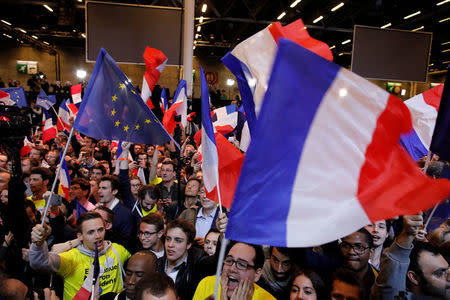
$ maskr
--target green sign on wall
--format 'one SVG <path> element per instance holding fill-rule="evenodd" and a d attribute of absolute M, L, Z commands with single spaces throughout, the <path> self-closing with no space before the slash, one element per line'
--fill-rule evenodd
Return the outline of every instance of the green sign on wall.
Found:
<path fill-rule="evenodd" d="M 17 64 L 17 69 L 18 73 L 25 74 L 27 74 L 27 64 Z"/>

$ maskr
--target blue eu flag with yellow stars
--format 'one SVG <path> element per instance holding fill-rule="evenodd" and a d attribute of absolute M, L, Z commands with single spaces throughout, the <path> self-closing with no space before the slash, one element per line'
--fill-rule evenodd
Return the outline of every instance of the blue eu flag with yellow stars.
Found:
<path fill-rule="evenodd" d="M 11 88 L 1 88 L 0 90 L 1 90 L 9 94 L 10 95 L 10 99 L 15 102 L 18 107 L 27 107 L 28 105 L 28 103 L 26 99 L 25 92 L 23 87 L 13 87 Z"/>
<path fill-rule="evenodd" d="M 156 144 L 160 145 L 170 140 L 171 136 L 167 132 L 159 121 L 141 98 L 125 75 L 120 69 L 110 55 L 102 48 L 99 54 L 76 119 L 73 127 L 80 132 L 88 136 L 99 139 L 127 141 L 133 143 Z"/>

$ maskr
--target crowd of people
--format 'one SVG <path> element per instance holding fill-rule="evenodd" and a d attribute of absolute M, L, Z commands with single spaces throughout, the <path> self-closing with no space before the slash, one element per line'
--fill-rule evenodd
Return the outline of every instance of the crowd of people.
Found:
<path fill-rule="evenodd" d="M 16 161 L 17 153 L 5 148 L 0 155 L 1 240 L 0 259 L 0 296 L 4 299 L 32 299 L 39 296 L 43 299 L 89 299 L 92 293 L 95 299 L 213 299 L 216 268 L 228 221 L 227 209 L 207 198 L 197 146 L 191 136 L 183 136 L 180 150 L 171 142 L 162 146 L 124 143 L 117 144 L 76 134 L 70 140 L 63 132 L 44 145 L 38 129 L 28 153 Z M 334 242 L 311 248 L 287 248 L 268 245 L 255 245 L 237 241 L 227 242 L 220 280 L 219 293 L 221 299 L 422 299 L 450 299 L 450 272 L 449 268 L 450 224 L 448 220 L 431 233 L 424 230 L 424 217 L 422 213 L 410 216 L 401 216 L 394 220 L 380 220 Z M 58 196 L 50 193 L 64 147 L 69 143 L 64 159 L 71 179 L 68 191 L 61 188 Z M 298 234 L 308 234 L 307 228 L 298 228 Z M 95 271 L 96 259 L 100 268 Z"/>

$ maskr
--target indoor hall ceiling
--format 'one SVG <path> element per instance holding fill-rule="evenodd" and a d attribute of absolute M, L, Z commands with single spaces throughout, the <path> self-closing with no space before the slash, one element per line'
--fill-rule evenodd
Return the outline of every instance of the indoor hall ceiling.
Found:
<path fill-rule="evenodd" d="M 433 32 L 433 39 L 430 70 L 443 70 L 450 60 L 450 43 L 450 0 L 307 0 L 295 1 L 296 5 L 292 7 L 294 0 L 196 0 L 194 36 L 197 32 L 197 25 L 201 24 L 201 30 L 195 40 L 196 44 L 194 55 L 202 57 L 209 56 L 220 57 L 241 41 L 262 29 L 270 23 L 275 21 L 284 11 L 285 15 L 279 21 L 284 25 L 302 18 L 311 36 L 333 46 L 334 61 L 346 67 L 350 65 L 352 43 L 342 45 L 343 40 L 352 39 L 353 26 L 357 24 L 380 27 L 389 23 L 393 24 L 388 28 L 411 30 L 423 27 L 420 31 Z M 84 46 L 85 18 L 84 0 L 39 1 L 35 0 L 0 0 L 2 7 L 0 19 L 13 25 L 0 22 L 0 43 L 6 40 L 29 44 L 52 51 L 52 46 Z M 103 2 L 115 2 L 148 5 L 182 7 L 182 1 L 178 0 L 109 0 Z M 420 10 L 420 14 L 407 19 L 405 17 Z M 332 11 L 342 1 L 343 5 L 339 9 Z M 203 4 L 207 4 L 206 12 L 202 12 Z M 203 15 L 203 23 L 198 19 Z M 52 11 L 44 7 L 45 3 Z M 27 33 L 19 32 L 20 28 Z M 320 16 L 324 17 L 317 21 Z"/>

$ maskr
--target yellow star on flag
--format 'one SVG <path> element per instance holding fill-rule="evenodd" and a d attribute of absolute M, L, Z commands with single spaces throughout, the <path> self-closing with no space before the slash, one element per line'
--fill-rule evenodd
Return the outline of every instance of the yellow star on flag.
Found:
<path fill-rule="evenodd" d="M 151 123 L 151 120 L 150 119 L 146 119 L 145 122 L 147 124 Z"/>
<path fill-rule="evenodd" d="M 115 123 L 115 127 L 119 127 L 120 123 L 120 122 L 118 119 Z"/>
<path fill-rule="evenodd" d="M 131 90 L 133 94 L 135 94 L 137 93 L 133 90 Z"/>
<path fill-rule="evenodd" d="M 125 84 L 121 83 L 119 84 L 119 88 L 124 89 L 125 88 Z"/>
<path fill-rule="evenodd" d="M 115 95 L 112 96 L 112 101 L 115 102 L 116 101 L 118 97 Z"/>
<path fill-rule="evenodd" d="M 135 127 L 135 130 L 139 130 L 140 126 L 138 123 Z"/>
<path fill-rule="evenodd" d="M 111 112 L 111 116 L 114 116 L 116 112 L 114 108 Z"/>
<path fill-rule="evenodd" d="M 125 127 L 124 125 L 124 130 L 126 133 L 129 129 L 129 126 L 127 125 Z"/>

